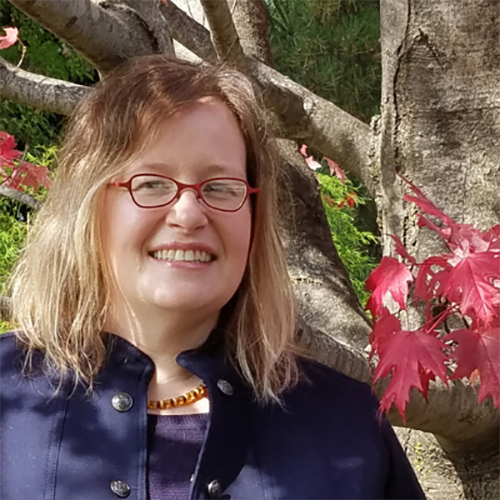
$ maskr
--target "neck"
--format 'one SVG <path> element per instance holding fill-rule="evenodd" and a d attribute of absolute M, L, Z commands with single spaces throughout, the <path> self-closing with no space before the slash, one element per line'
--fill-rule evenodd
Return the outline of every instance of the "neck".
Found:
<path fill-rule="evenodd" d="M 106 330 L 114 333 L 126 339 L 151 358 L 155 366 L 155 372 L 148 391 L 148 399 L 157 400 L 180 396 L 200 384 L 201 380 L 177 364 L 175 359 L 181 352 L 201 346 L 206 340 L 216 324 L 219 315 L 203 315 L 199 313 L 159 310 L 155 309 L 146 311 L 112 311 L 106 322 Z"/>

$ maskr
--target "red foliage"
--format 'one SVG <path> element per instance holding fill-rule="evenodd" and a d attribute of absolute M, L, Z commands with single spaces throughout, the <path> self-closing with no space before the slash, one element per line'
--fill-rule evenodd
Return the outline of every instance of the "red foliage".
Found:
<path fill-rule="evenodd" d="M 474 382 L 479 376 L 480 384 L 478 398 L 480 403 L 490 395 L 496 407 L 500 407 L 500 224 L 483 232 L 470 225 L 457 223 L 441 211 L 412 183 L 405 179 L 415 196 L 406 195 L 403 199 L 414 203 L 426 214 L 439 220 L 435 223 L 419 212 L 418 224 L 436 232 L 448 247 L 449 253 L 433 256 L 420 263 L 410 255 L 398 238 L 392 235 L 396 245 L 396 253 L 403 258 L 405 264 L 392 257 L 384 257 L 379 267 L 370 274 L 365 287 L 373 292 L 367 304 L 367 309 L 371 311 L 374 323 L 370 338 L 372 350 L 370 356 L 378 354 L 379 362 L 375 372 L 374 382 L 392 373 L 392 379 L 381 401 L 381 409 L 386 412 L 393 402 L 404 419 L 404 412 L 412 387 L 416 387 L 426 397 L 429 382 L 439 376 L 445 383 L 452 379 L 467 377 Z M 390 313 L 386 306 L 388 292 L 402 311 L 410 298 L 414 304 L 424 302 L 426 312 L 426 323 L 413 331 L 404 331 L 396 314 Z M 462 320 L 466 327 L 445 334 L 439 329 L 451 315 Z M 414 285 L 410 290 L 408 284 L 414 280 Z M 455 360 L 455 368 L 449 363 Z"/>
<path fill-rule="evenodd" d="M 14 44 L 18 41 L 18 35 L 19 33 L 18 28 L 5 27 L 4 30 L 6 34 L 5 36 L 0 36 L 0 50 L 7 48 Z"/>
<path fill-rule="evenodd" d="M 382 411 L 388 411 L 393 402 L 399 410 L 404 421 L 404 412 L 400 410 L 405 407 L 409 399 L 410 389 L 415 386 L 426 397 L 430 380 L 435 380 L 436 376 L 446 381 L 446 368 L 445 363 L 447 357 L 442 350 L 447 346 L 435 336 L 436 332 L 431 332 L 419 329 L 415 331 L 405 331 L 401 330 L 385 336 L 383 341 L 378 345 L 378 353 L 380 360 L 375 371 L 374 380 L 382 378 L 392 373 L 392 378 L 382 399 L 380 407 Z"/>
<path fill-rule="evenodd" d="M 23 191 L 23 186 L 31 187 L 37 190 L 41 184 L 48 189 L 51 183 L 50 179 L 48 175 L 49 172 L 46 166 L 37 166 L 29 162 L 22 160 L 22 152 L 15 149 L 16 145 L 15 138 L 6 132 L 0 131 L 0 180 L 3 180 L 2 185 L 16 190 Z"/>
<path fill-rule="evenodd" d="M 357 195 L 354 191 L 350 191 L 345 197 L 338 205 L 339 209 L 346 205 L 350 208 L 354 207 L 357 201 Z"/>
<path fill-rule="evenodd" d="M 331 176 L 335 175 L 343 183 L 345 183 L 346 179 L 345 173 L 339 165 L 328 157 L 322 157 L 327 163 L 329 167 Z M 307 151 L 308 146 L 304 143 L 299 150 L 301 155 L 304 156 L 306 163 L 312 170 L 316 170 L 322 167 L 320 163 L 316 161 L 312 155 L 308 156 Z M 350 200 L 346 200 L 351 208 L 354 204 L 355 198 L 351 203 Z"/>
<path fill-rule="evenodd" d="M 367 303 L 366 308 L 371 311 L 373 318 L 380 316 L 383 306 L 384 299 L 387 293 L 390 292 L 394 300 L 400 305 L 401 309 L 406 309 L 406 297 L 408 294 L 408 283 L 413 281 L 413 276 L 409 269 L 403 264 L 393 257 L 383 257 L 379 266 L 373 270 L 366 282 L 366 289 L 373 292 Z"/>
<path fill-rule="evenodd" d="M 346 180 L 346 176 L 345 173 L 339 165 L 328 157 L 324 157 L 329 167 L 330 171 L 330 175 L 333 176 L 333 175 L 337 176 L 340 181 L 345 184 Z"/>

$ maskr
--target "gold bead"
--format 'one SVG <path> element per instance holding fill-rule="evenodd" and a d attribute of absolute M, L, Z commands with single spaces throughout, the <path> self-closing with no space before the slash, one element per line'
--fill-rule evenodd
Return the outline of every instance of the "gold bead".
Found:
<path fill-rule="evenodd" d="M 208 395 L 208 390 L 204 384 L 199 384 L 201 385 L 187 393 L 176 398 L 170 398 L 165 400 L 157 401 L 148 401 L 147 407 L 150 409 L 168 409 L 186 405 L 192 404 L 196 402 L 204 397 Z"/>

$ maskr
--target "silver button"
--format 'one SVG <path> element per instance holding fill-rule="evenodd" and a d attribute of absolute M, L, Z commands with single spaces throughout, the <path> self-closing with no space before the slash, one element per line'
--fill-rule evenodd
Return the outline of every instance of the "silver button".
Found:
<path fill-rule="evenodd" d="M 229 396 L 233 395 L 234 391 L 234 390 L 231 384 L 227 381 L 223 379 L 219 379 L 217 383 L 217 385 L 220 391 L 224 394 L 228 396 Z"/>
<path fill-rule="evenodd" d="M 120 412 L 125 412 L 129 410 L 133 405 L 133 399 L 129 394 L 125 393 L 118 393 L 113 396 L 111 403 L 113 408 Z"/>
<path fill-rule="evenodd" d="M 125 498 L 129 496 L 131 491 L 131 490 L 128 484 L 123 481 L 119 480 L 115 480 L 110 482 L 110 487 L 113 492 L 116 495 L 121 498 Z"/>
<path fill-rule="evenodd" d="M 222 489 L 219 481 L 216 479 L 207 484 L 207 491 L 210 498 L 214 499 L 218 499 L 221 497 L 222 493 Z"/>

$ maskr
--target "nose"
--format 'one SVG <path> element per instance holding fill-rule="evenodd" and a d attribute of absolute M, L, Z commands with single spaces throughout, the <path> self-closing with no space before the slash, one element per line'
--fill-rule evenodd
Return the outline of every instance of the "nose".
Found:
<path fill-rule="evenodd" d="M 206 213 L 205 206 L 194 189 L 185 188 L 178 196 L 168 207 L 166 218 L 167 224 L 185 229 L 191 231 L 205 226 L 208 222 Z"/>

